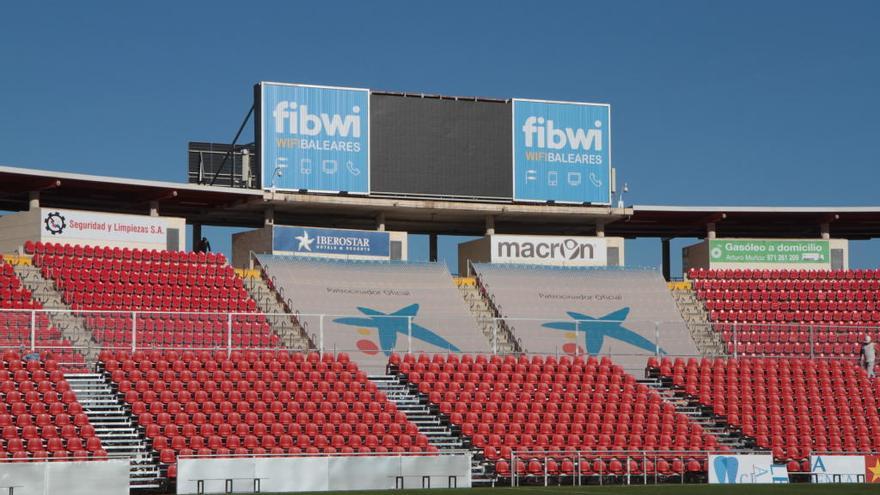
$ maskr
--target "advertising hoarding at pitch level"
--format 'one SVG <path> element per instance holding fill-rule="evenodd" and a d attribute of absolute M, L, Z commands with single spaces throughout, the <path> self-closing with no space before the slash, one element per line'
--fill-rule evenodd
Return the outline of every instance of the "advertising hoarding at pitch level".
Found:
<path fill-rule="evenodd" d="M 259 112 L 258 119 L 263 189 L 306 190 L 314 192 L 344 192 L 356 194 L 368 194 L 370 189 L 369 110 L 369 90 L 263 82 L 259 84 Z"/>
<path fill-rule="evenodd" d="M 610 106 L 606 104 L 576 103 L 520 99 L 514 99 L 512 116 L 513 136 L 513 199 L 519 201 L 549 201 L 573 203 L 610 204 L 611 175 Z"/>

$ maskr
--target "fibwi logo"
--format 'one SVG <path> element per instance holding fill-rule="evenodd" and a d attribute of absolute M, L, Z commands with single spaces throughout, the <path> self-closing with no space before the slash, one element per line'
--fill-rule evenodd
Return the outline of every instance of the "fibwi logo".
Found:
<path fill-rule="evenodd" d="M 592 128 L 588 129 L 567 127 L 563 128 L 555 128 L 554 120 L 539 116 L 528 116 L 522 128 L 525 147 L 547 148 L 557 150 L 568 147 L 574 150 L 581 149 L 587 151 L 594 150 L 599 151 L 603 150 L 602 131 L 602 120 L 594 120 Z"/>
<path fill-rule="evenodd" d="M 273 116 L 275 123 L 275 133 L 280 134 L 287 133 L 293 135 L 316 136 L 322 134 L 333 137 L 344 137 L 361 138 L 361 109 L 359 105 L 352 106 L 350 114 L 310 113 L 308 104 L 285 100 L 276 102 L 273 112 Z"/>

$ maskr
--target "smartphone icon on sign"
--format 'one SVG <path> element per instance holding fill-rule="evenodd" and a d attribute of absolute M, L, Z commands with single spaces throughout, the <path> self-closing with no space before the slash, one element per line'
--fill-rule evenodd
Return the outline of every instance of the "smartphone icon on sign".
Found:
<path fill-rule="evenodd" d="M 556 171 L 549 171 L 548 174 L 548 186 L 557 186 L 558 182 L 558 172 Z"/>

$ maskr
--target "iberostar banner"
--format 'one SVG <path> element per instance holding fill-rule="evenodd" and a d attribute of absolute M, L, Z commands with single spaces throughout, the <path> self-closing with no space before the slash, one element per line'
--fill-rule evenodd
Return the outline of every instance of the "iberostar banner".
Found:
<path fill-rule="evenodd" d="M 606 104 L 572 103 L 517 99 L 513 99 L 513 157 L 514 199 L 526 201 L 552 201 L 578 203 L 610 204 L 610 144 L 610 106 Z"/>
<path fill-rule="evenodd" d="M 800 264 L 828 264 L 830 260 L 830 249 L 828 240 L 757 240 L 735 239 L 718 239 L 710 241 L 709 247 L 710 263 L 761 263 Z"/>
<path fill-rule="evenodd" d="M 289 226 L 274 226 L 273 231 L 273 251 L 283 253 L 287 252 L 300 255 L 317 255 L 346 257 L 347 256 L 370 257 L 389 259 L 390 254 L 390 237 L 389 232 L 297 227 Z"/>
<path fill-rule="evenodd" d="M 341 192 L 369 194 L 369 90 L 363 89 L 337 88 L 262 82 L 260 86 L 260 107 L 262 180 L 264 189 L 305 190 L 319 192 Z"/>

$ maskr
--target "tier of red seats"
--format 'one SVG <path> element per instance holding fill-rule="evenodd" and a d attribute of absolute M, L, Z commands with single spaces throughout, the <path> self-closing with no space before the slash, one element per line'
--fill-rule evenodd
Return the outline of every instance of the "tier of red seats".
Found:
<path fill-rule="evenodd" d="M 332 355 L 289 353 L 282 351 L 210 352 L 171 351 L 125 352 L 101 351 L 99 358 L 101 367 L 118 386 L 119 391 L 164 464 L 174 464 L 178 454 L 316 453 L 391 452 L 430 452 L 436 450 L 396 406 L 386 398 L 346 354 Z"/>
<path fill-rule="evenodd" d="M 12 265 L 4 261 L 0 255 L 0 347 L 31 347 L 32 339 L 35 346 L 43 349 L 52 348 L 52 358 L 62 363 L 62 369 L 79 370 L 84 367 L 84 357 L 73 349 L 70 342 L 63 338 L 61 332 L 51 326 L 48 316 L 43 312 L 34 312 L 30 311 L 42 309 L 42 304 L 34 300 L 30 291 L 22 285 L 21 281 L 15 273 Z"/>
<path fill-rule="evenodd" d="M 715 330 L 720 333 L 730 352 L 753 355 L 846 356 L 856 355 L 866 327 L 880 326 L 880 270 L 846 270 L 824 271 L 790 270 L 713 270 L 691 269 L 688 273 L 697 296 L 703 303 Z"/>
<path fill-rule="evenodd" d="M 76 397 L 66 381 L 57 361 L 51 359 L 22 361 L 22 357 L 15 351 L 8 350 L 3 353 L 0 365 L 0 458 L 23 459 L 70 458 L 105 458 L 107 454 Z"/>
<path fill-rule="evenodd" d="M 231 332 L 232 346 L 248 348 L 274 348 L 281 344 L 279 337 L 272 332 L 265 318 L 243 287 L 243 283 L 221 254 L 65 245 L 49 243 L 35 243 L 25 249 L 34 253 L 33 260 L 44 276 L 54 281 L 65 302 L 80 313 L 95 339 L 106 346 L 129 347 L 133 340 L 145 346 L 174 347 L 215 347 L 227 345 Z"/>
<path fill-rule="evenodd" d="M 864 370 L 849 362 L 837 360 L 781 359 L 763 358 L 670 360 L 665 358 L 659 361 L 652 358 L 647 367 L 667 379 L 684 394 L 703 405 L 712 408 L 715 414 L 747 437 L 753 438 L 758 447 L 771 449 L 775 458 L 780 461 L 808 462 L 811 452 L 875 452 L 880 450 L 880 418 L 877 398 L 880 393 L 880 382 L 868 378 Z"/>
<path fill-rule="evenodd" d="M 682 450 L 689 451 L 722 450 L 716 443 L 716 438 L 676 411 L 674 407 L 605 357 L 573 358 L 494 356 L 415 356 L 407 354 L 401 358 L 393 354 L 389 362 L 434 405 L 478 448 L 482 449 L 486 458 L 493 461 L 509 459 L 512 451 L 550 452 L 584 450 Z"/>

